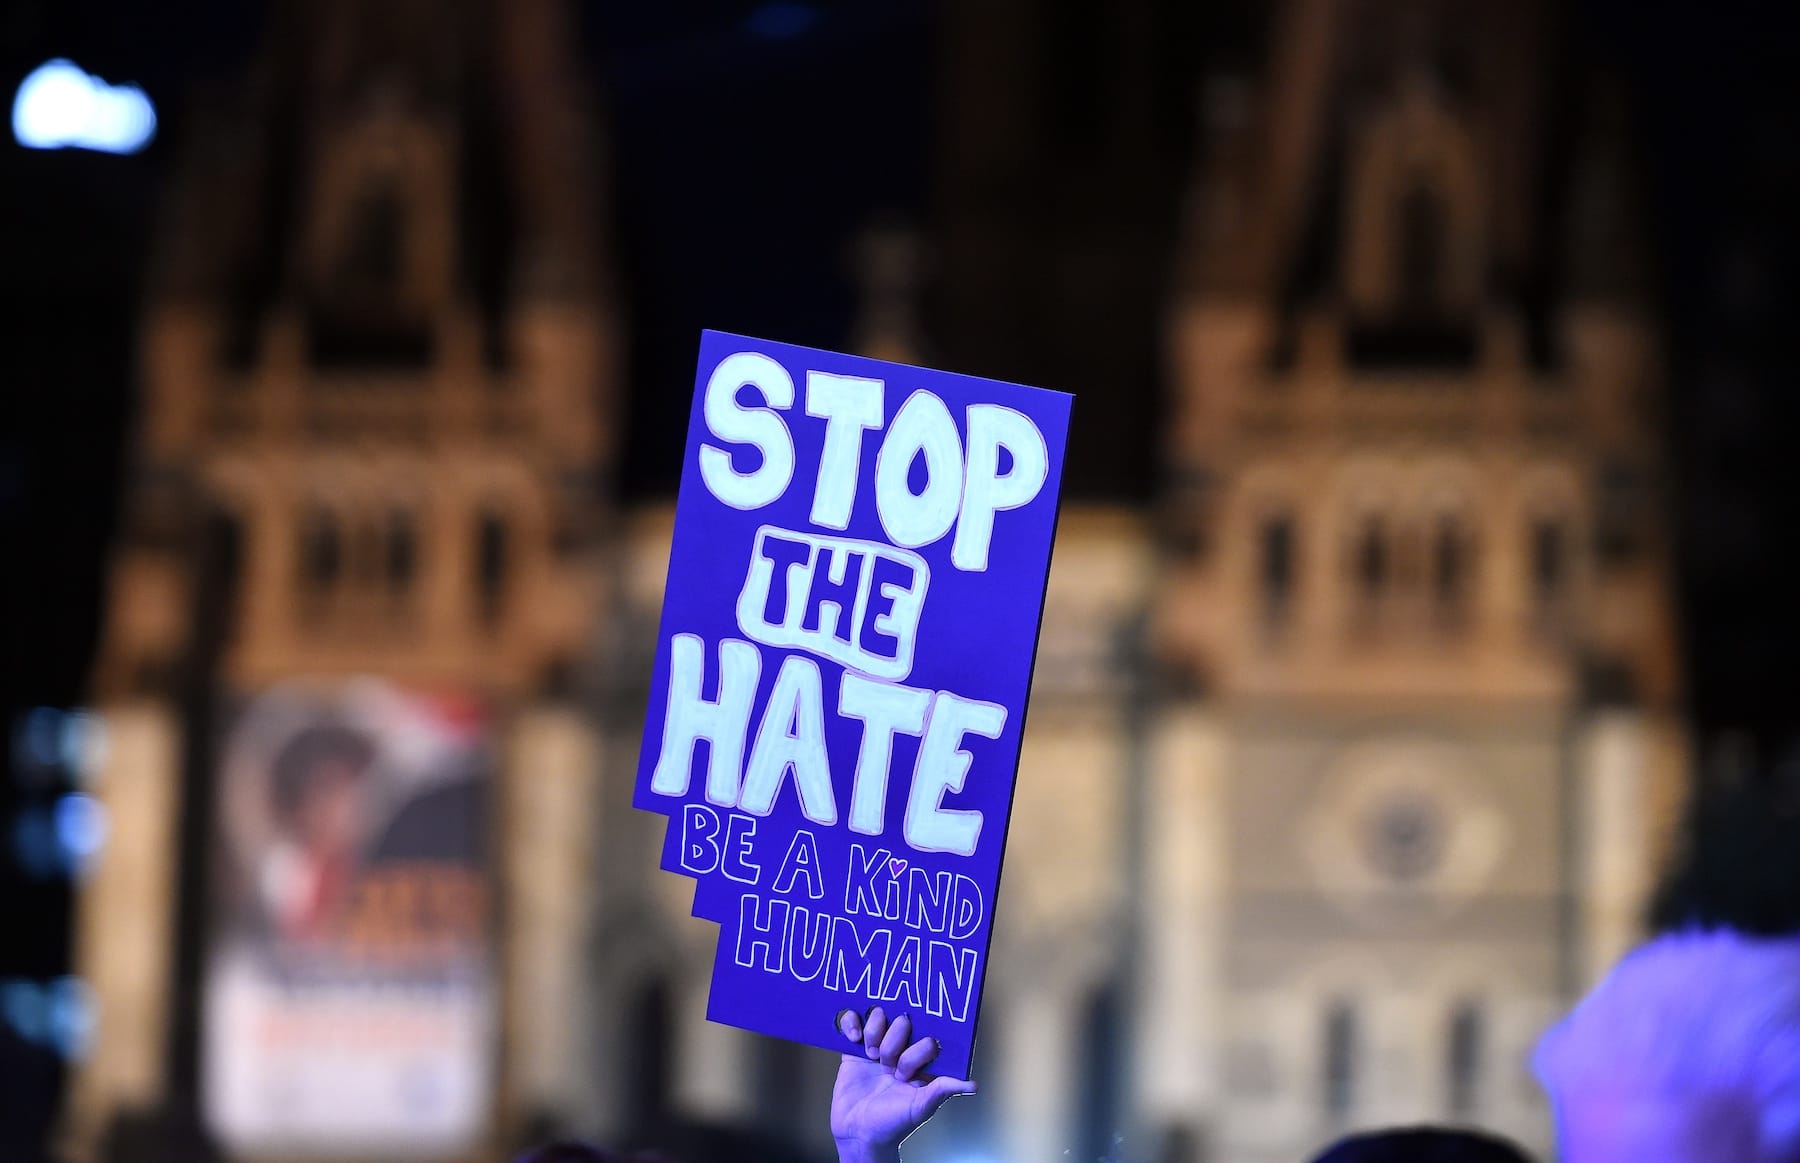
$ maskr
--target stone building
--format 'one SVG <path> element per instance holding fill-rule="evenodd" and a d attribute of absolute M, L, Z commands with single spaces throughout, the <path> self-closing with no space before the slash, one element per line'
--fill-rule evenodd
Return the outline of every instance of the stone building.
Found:
<path fill-rule="evenodd" d="M 1104 437 L 1153 428 L 1152 500 L 1069 498 L 1055 556 L 977 1063 L 984 1097 L 952 1107 L 921 1150 L 972 1144 L 1019 1163 L 1091 1156 L 1286 1163 L 1348 1128 L 1416 1120 L 1477 1121 L 1545 1150 L 1549 1119 L 1524 1062 L 1542 1026 L 1629 943 L 1681 782 L 1666 531 L 1660 526 L 1657 337 L 1645 304 L 1621 111 L 1600 85 L 1566 101 L 1536 65 L 1557 41 L 1544 5 L 1293 0 L 1243 67 L 1209 74 L 1173 242 L 1143 224 L 1140 190 L 1107 195 L 1106 174 L 1154 175 L 1133 54 L 1153 48 L 1146 0 L 1115 5 L 1110 102 L 1086 139 L 1048 131 L 1067 108 L 980 86 L 1053 69 L 1030 38 L 997 37 L 990 19 L 1033 20 L 1027 0 L 945 20 L 946 125 L 928 228 L 870 238 L 856 345 L 872 354 L 1030 380 L 1033 347 Z M 172 1029 L 194 1020 L 192 891 L 174 857 L 196 814 L 179 797 L 207 794 L 207 675 L 246 691 L 292 676 L 370 675 L 470 689 L 505 712 L 499 878 L 506 921 L 495 1141 L 541 1124 L 615 1137 L 652 1114 L 754 1124 L 822 1151 L 831 1058 L 704 1022 L 715 927 L 688 917 L 690 883 L 655 871 L 662 824 L 628 806 L 672 509 L 616 506 L 608 482 L 623 322 L 597 224 L 606 166 L 552 1 L 467 6 L 420 37 L 422 8 L 295 4 L 248 91 L 198 144 L 173 199 L 143 334 L 143 422 L 96 693 L 112 731 L 113 850 L 83 899 L 82 954 L 105 1024 L 71 1106 L 76 1136 L 88 1142 L 113 1112 L 165 1102 Z M 1112 375 L 1160 379 L 1157 416 L 1107 407 Z M 1067 171 L 1079 196 L 1013 215 L 1045 176 Z"/>
<path fill-rule="evenodd" d="M 1190 876 L 1153 875 L 1180 888 L 1184 922 L 1151 927 L 1149 1005 L 1204 963 L 1214 996 L 1189 1025 L 1146 1024 L 1142 1068 L 1171 1085 L 1156 1119 L 1204 1109 L 1219 1158 L 1281 1160 L 1349 1127 L 1431 1120 L 1478 1121 L 1548 1151 L 1547 1116 L 1523 1064 L 1541 1027 L 1632 941 L 1681 781 L 1667 531 L 1661 527 L 1657 341 L 1646 303 L 1620 113 L 1603 86 L 1556 107 L 1547 12 L 1534 6 L 1298 3 L 1283 15 L 1261 76 L 1213 80 L 1202 122 L 1206 167 L 1191 194 L 1170 312 L 1163 560 L 1153 602 L 1151 649 L 1166 679 L 1158 709 L 1172 753 L 1151 775 L 1190 810 L 1156 816 L 1150 853 L 1205 848 Z"/>
<path fill-rule="evenodd" d="M 565 1061 L 580 984 L 581 853 L 592 840 L 581 820 L 596 774 L 591 728 L 569 698 L 604 594 L 594 548 L 610 523 L 608 410 L 618 395 L 620 324 L 597 229 L 604 178 L 594 139 L 594 95 L 572 59 L 565 6 L 553 2 L 373 5 L 339 1 L 273 5 L 266 47 L 241 85 L 200 110 L 165 206 L 140 333 L 141 411 L 94 688 L 111 744 L 98 792 L 115 822 L 110 848 L 80 900 L 76 958 L 95 995 L 100 1035 L 71 1088 L 68 1127 L 76 1150 L 89 1151 L 118 1116 L 169 1109 L 180 1122 L 194 1107 L 217 747 L 229 704 L 292 678 L 337 681 L 375 675 L 405 687 L 458 690 L 490 706 L 500 726 L 499 813 L 516 839 L 501 846 L 502 976 L 509 984 L 495 1080 L 502 1121 L 548 1085 L 540 1064 Z"/>
<path fill-rule="evenodd" d="M 1100 385 L 1077 402 L 1078 427 L 1134 358 L 1108 363 L 1077 325 L 1095 319 L 1119 343 L 1130 323 L 1087 315 L 1099 300 L 1128 302 L 1165 269 L 1164 411 L 1153 504 L 1070 502 L 1059 530 L 984 1020 L 985 1111 L 953 1110 L 954 1136 L 1015 1160 L 1105 1156 L 1291 1161 L 1350 1128 L 1424 1120 L 1481 1123 L 1547 1150 L 1549 1117 L 1525 1061 L 1541 1028 L 1630 943 L 1682 789 L 1667 534 L 1661 526 L 1657 341 L 1647 308 L 1621 109 L 1604 85 L 1581 93 L 1572 125 L 1559 122 L 1550 77 L 1531 70 L 1555 41 L 1542 9 L 1319 1 L 1290 5 L 1273 24 L 1260 70 L 1206 79 L 1198 148 L 1171 264 L 1135 241 L 1142 195 L 1093 192 L 1008 214 L 1036 179 L 1081 168 L 1044 108 L 997 105 L 947 128 L 936 220 L 912 250 L 891 234 L 871 240 L 860 344 L 888 358 L 939 357 L 996 374 L 1012 360 L 1086 369 Z M 748 1079 L 810 1068 L 697 1021 L 711 932 L 680 937 L 630 890 L 602 908 L 602 957 L 625 963 L 611 996 L 672 998 L 669 1021 L 705 1071 L 673 1070 L 676 1101 L 727 1118 L 771 1118 L 771 1098 Z M 644 513 L 623 597 L 639 630 L 626 675 L 646 673 L 668 515 Z M 975 15 L 950 21 L 946 85 L 991 86 L 995 62 L 956 49 L 980 30 Z M 629 767 L 640 691 L 624 692 L 616 766 Z M 1044 64 L 1028 41 L 1001 45 L 1008 77 Z M 936 257 L 942 288 L 909 293 L 924 250 Z M 1130 31 L 1148 24 L 1124 5 L 1118 78 L 1130 75 Z M 613 1037 L 614 1070 L 629 1074 L 645 1049 Z M 1127 142 L 1119 171 L 1155 171 Z M 1129 83 L 1101 104 L 1129 116 Z"/>

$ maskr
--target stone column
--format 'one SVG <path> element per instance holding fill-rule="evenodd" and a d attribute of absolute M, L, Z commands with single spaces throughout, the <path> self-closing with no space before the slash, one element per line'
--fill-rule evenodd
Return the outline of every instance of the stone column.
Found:
<path fill-rule="evenodd" d="M 1221 1096 L 1224 907 L 1227 869 L 1227 753 L 1224 732 L 1215 715 L 1191 706 L 1167 710 L 1155 728 L 1142 834 L 1153 863 L 1144 886 L 1144 964 L 1141 969 L 1134 1074 L 1135 1125 L 1153 1130 L 1177 1124 L 1199 1127 Z"/>
<path fill-rule="evenodd" d="M 1578 843 L 1575 859 L 1580 923 L 1577 954 L 1578 989 L 1585 994 L 1642 935 L 1642 913 L 1651 881 L 1651 815 L 1648 734 L 1644 715 L 1633 710 L 1600 711 L 1580 726 L 1575 747 Z"/>
<path fill-rule="evenodd" d="M 1360 1001 L 1357 1072 L 1359 1120 L 1377 1126 L 1412 1125 L 1445 1118 L 1444 1095 L 1446 1068 L 1445 1034 L 1448 1028 L 1446 999 L 1430 988 L 1420 988 L 1403 977 L 1397 988 L 1370 994 Z"/>
<path fill-rule="evenodd" d="M 752 1034 L 705 1020 L 711 964 L 695 964 L 684 981 L 677 1008 L 677 1051 L 674 1068 L 674 1105 L 684 1115 L 697 1119 L 744 1123 L 754 1120 Z"/>
<path fill-rule="evenodd" d="M 1063 1163 L 1073 1146 L 1076 1068 L 1074 1039 L 1076 1016 L 1072 998 L 1041 983 L 1022 983 L 999 1005 L 1000 1043 L 1006 1063 L 996 1073 L 997 1093 L 982 1100 L 996 1103 L 1000 1116 L 1000 1156 L 1012 1163 Z"/>
<path fill-rule="evenodd" d="M 503 1077 L 513 1116 L 549 1113 L 569 1125 L 578 1125 L 590 1104 L 596 1066 L 590 1056 L 591 1005 L 587 959 L 593 870 L 591 840 L 599 831 L 600 750 L 593 727 L 576 710 L 540 705 L 521 712 L 512 728 L 507 769 L 500 784 L 504 836 L 506 1029 Z"/>
<path fill-rule="evenodd" d="M 68 1151 L 72 1159 L 91 1159 L 110 1120 L 120 1111 L 147 1110 L 163 1101 L 175 916 L 180 802 L 179 727 L 171 709 L 147 700 L 106 708 L 101 714 L 106 747 L 92 791 L 105 809 L 109 825 L 107 840 L 78 894 L 74 940 L 75 967 L 92 991 L 96 1021 L 91 1052 L 79 1065 L 69 1087 L 65 1123 Z"/>

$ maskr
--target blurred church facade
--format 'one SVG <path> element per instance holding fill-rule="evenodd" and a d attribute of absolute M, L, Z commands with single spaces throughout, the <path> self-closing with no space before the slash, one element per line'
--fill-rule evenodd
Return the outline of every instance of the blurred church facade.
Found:
<path fill-rule="evenodd" d="M 78 1154 L 98 1150 L 119 1115 L 173 1108 L 177 1121 L 199 1109 L 204 976 L 217 865 L 212 822 L 224 802 L 221 750 L 233 704 L 292 680 L 346 686 L 372 676 L 406 689 L 473 696 L 500 718 L 500 780 L 488 812 L 511 829 L 491 866 L 506 937 L 499 947 L 505 1062 L 475 1064 L 499 1095 L 534 1092 L 530 1063 L 561 1063 L 580 989 L 585 872 L 557 861 L 591 840 L 582 818 L 595 779 L 593 732 L 568 695 L 603 597 L 593 547 L 611 516 L 606 480 L 613 444 L 601 417 L 619 395 L 619 321 L 600 256 L 600 172 L 589 142 L 594 95 L 569 54 L 570 15 L 561 4 L 368 4 L 272 5 L 268 47 L 241 86 L 208 106 L 167 199 L 141 335 L 141 416 L 95 687 L 113 741 L 103 793 L 119 826 L 105 863 L 84 890 L 76 955 L 93 988 L 104 1034 L 70 1090 L 69 1137 Z M 495 1112 L 469 1116 L 499 1133 Z"/>
<path fill-rule="evenodd" d="M 1012 214 L 1058 154 L 1053 109 L 1016 98 L 984 45 L 1050 67 L 986 23 L 1032 20 L 1031 2 L 944 17 L 947 106 L 929 227 L 872 233 L 864 245 L 860 351 L 1030 381 L 1009 357 L 1056 329 L 1083 425 L 1156 425 L 1153 500 L 1069 501 L 1055 554 L 977 1067 L 984 1093 L 940 1119 L 954 1134 L 1020 1163 L 1080 1156 L 1285 1163 L 1350 1128 L 1418 1120 L 1475 1121 L 1547 1150 L 1549 1117 L 1524 1067 L 1535 1034 L 1631 941 L 1682 786 L 1667 536 L 1659 521 L 1658 340 L 1647 308 L 1619 110 L 1601 95 L 1561 125 L 1536 62 L 1553 34 L 1539 5 L 1293 0 L 1272 22 L 1258 67 L 1210 75 L 1174 239 L 1143 233 L 1126 201 Z M 71 1141 L 91 1151 L 116 1114 L 172 1103 L 193 1068 L 204 885 L 178 856 L 212 808 L 216 691 L 365 676 L 474 693 L 501 717 L 495 869 L 501 967 L 492 1146 L 552 1125 L 615 1139 L 651 1116 L 752 1123 L 823 1152 L 830 1056 L 775 1045 L 703 1021 L 715 929 L 688 916 L 688 883 L 656 872 L 661 826 L 628 806 L 672 507 L 619 505 L 613 466 L 627 328 L 602 223 L 608 172 L 560 4 L 362 5 L 277 6 L 286 32 L 192 153 L 172 194 L 142 335 L 143 416 L 95 693 L 114 740 L 106 783 L 115 839 L 83 898 L 79 958 L 99 997 L 99 1038 L 70 1098 Z M 1159 416 L 1107 409 L 1109 376 L 1161 377 Z M 1077 263 L 1073 307 L 1032 298 L 1059 246 Z M 1130 45 L 1144 4 L 1122 4 L 1118 118 L 1133 123 Z M 1131 171 L 1130 133 L 1101 127 L 1095 140 L 1128 142 L 1079 183 Z"/>

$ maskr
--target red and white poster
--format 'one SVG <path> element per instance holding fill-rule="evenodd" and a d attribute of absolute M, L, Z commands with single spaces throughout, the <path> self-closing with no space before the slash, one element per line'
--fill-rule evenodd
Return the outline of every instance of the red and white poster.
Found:
<path fill-rule="evenodd" d="M 215 910 L 206 982 L 203 1083 L 207 1122 L 229 1148 L 247 1153 L 360 1154 L 416 1158 L 457 1153 L 477 1144 L 488 1129 L 496 1026 L 496 994 L 490 948 L 489 836 L 490 730 L 483 706 L 461 696 L 402 690 L 376 680 L 283 685 L 248 700 L 232 723 L 221 753 Z"/>

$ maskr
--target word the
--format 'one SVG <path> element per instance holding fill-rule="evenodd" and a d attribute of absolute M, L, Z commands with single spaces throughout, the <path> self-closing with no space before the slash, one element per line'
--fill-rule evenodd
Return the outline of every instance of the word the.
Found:
<path fill-rule="evenodd" d="M 746 635 L 767 646 L 801 648 L 878 678 L 902 680 L 911 670 L 918 627 L 929 579 L 928 565 L 917 554 L 873 542 L 795 533 L 764 526 L 757 531 L 749 571 L 736 608 L 738 625 Z"/>

